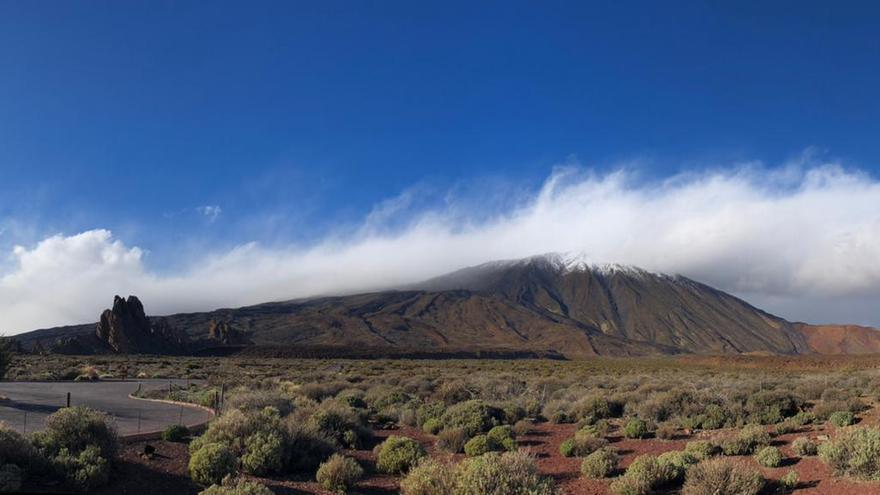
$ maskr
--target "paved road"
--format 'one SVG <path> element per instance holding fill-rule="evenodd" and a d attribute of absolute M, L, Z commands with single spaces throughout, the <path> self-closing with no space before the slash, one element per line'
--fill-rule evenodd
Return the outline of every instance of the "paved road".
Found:
<path fill-rule="evenodd" d="M 142 380 L 138 381 L 68 382 L 0 382 L 0 395 L 8 397 L 7 401 L 0 401 L 0 420 L 21 432 L 31 432 L 42 428 L 46 417 L 65 405 L 67 393 L 71 392 L 71 406 L 84 405 L 109 413 L 115 420 L 119 434 L 125 436 L 140 433 L 159 431 L 172 424 L 182 423 L 191 426 L 209 420 L 210 414 L 205 410 L 163 403 L 132 399 L 127 396 L 136 391 L 140 382 L 147 389 L 168 387 L 169 380 Z"/>

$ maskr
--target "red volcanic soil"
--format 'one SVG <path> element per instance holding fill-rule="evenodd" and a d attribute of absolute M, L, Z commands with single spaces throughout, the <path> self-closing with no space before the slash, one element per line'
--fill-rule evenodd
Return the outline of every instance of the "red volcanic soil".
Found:
<path fill-rule="evenodd" d="M 799 323 L 794 326 L 806 338 L 809 348 L 819 354 L 873 354 L 880 353 L 880 330 L 874 328 L 851 325 L 812 325 Z"/>
<path fill-rule="evenodd" d="M 185 444 L 157 441 L 148 443 L 156 447 L 157 453 L 151 460 L 141 455 L 145 441 L 126 445 L 108 487 L 96 492 L 100 495 L 145 493 L 145 487 L 149 487 L 149 492 L 167 495 L 186 494 L 198 494 L 199 488 L 187 476 L 188 451 Z M 796 494 L 880 495 L 880 483 L 861 482 L 834 476 L 831 470 L 816 457 L 798 458 L 791 450 L 790 443 L 799 436 L 817 437 L 821 435 L 835 436 L 835 428 L 820 425 L 774 438 L 773 444 L 781 449 L 786 458 L 780 468 L 762 468 L 750 457 L 740 457 L 770 480 L 777 480 L 793 469 L 800 475 Z M 559 445 L 574 434 L 576 426 L 539 423 L 518 439 L 520 447 L 534 454 L 540 471 L 554 478 L 563 493 L 570 495 L 603 495 L 609 493 L 608 486 L 612 480 L 593 480 L 582 477 L 579 470 L 581 459 L 563 457 L 559 452 Z M 414 438 L 423 444 L 431 456 L 459 460 L 464 456 L 443 453 L 434 447 L 434 437 L 414 428 L 403 427 L 397 430 L 376 430 L 373 443 L 360 450 L 346 451 L 361 463 L 366 472 L 365 478 L 359 483 L 357 493 L 365 495 L 389 495 L 398 493 L 399 481 L 396 477 L 380 474 L 375 471 L 375 455 L 371 448 L 392 434 Z M 653 439 L 633 440 L 623 438 L 613 430 L 608 438 L 621 455 L 620 473 L 639 455 L 648 454 L 658 455 L 668 451 L 683 449 L 687 441 L 722 436 L 734 431 L 716 431 L 668 440 Z M 278 494 L 295 494 L 332 495 L 317 484 L 310 475 L 296 477 L 278 478 L 255 478 Z M 875 408 L 860 416 L 860 424 L 874 426 L 880 424 L 880 409 Z"/>

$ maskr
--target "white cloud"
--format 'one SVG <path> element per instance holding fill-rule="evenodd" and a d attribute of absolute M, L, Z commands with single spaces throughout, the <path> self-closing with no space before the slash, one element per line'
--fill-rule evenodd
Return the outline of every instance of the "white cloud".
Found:
<path fill-rule="evenodd" d="M 222 214 L 222 208 L 217 205 L 208 205 L 204 206 L 196 207 L 196 211 L 206 217 L 211 224 Z"/>
<path fill-rule="evenodd" d="M 158 274 L 147 268 L 142 250 L 127 246 L 103 229 L 70 236 L 56 235 L 32 246 L 13 249 L 11 267 L 0 279 L 0 328 L 11 333 L 49 325 L 93 321 L 115 293 L 141 295 L 151 314 L 203 310 L 305 296 L 397 286 L 491 259 L 520 257 L 542 252 L 575 250 L 590 252 L 596 261 L 628 263 L 659 271 L 681 273 L 745 297 L 754 304 L 792 319 L 880 324 L 876 308 L 880 289 L 880 182 L 831 163 L 770 171 L 754 166 L 644 181 L 625 169 L 602 175 L 570 167 L 556 170 L 534 194 L 506 203 L 519 205 L 491 215 L 479 210 L 467 215 L 454 200 L 438 208 L 410 213 L 403 227 L 381 228 L 411 207 L 412 190 L 381 204 L 367 216 L 364 227 L 351 234 L 335 234 L 311 246 L 269 248 L 253 243 L 204 257 L 180 274 Z M 493 191 L 483 191 L 488 203 Z"/>

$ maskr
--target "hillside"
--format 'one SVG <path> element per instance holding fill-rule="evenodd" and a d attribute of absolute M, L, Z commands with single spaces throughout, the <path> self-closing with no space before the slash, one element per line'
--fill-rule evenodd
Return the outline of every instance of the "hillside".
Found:
<path fill-rule="evenodd" d="M 235 350 L 243 347 L 273 349 L 270 354 L 285 354 L 284 350 L 321 349 L 385 349 L 402 354 L 481 352 L 497 352 L 515 355 L 560 355 L 571 358 L 599 355 L 620 356 L 687 353 L 706 354 L 761 353 L 783 354 L 857 352 L 863 349 L 880 350 L 880 342 L 871 329 L 839 330 L 787 322 L 726 293 L 684 277 L 652 273 L 638 268 L 614 265 L 594 265 L 577 256 L 549 254 L 524 259 L 494 262 L 461 270 L 401 290 L 261 304 L 253 306 L 152 318 L 147 333 L 163 338 L 161 345 L 146 345 L 128 352 L 144 352 L 167 347 L 173 334 L 179 353 L 209 352 L 216 347 Z M 115 351 L 96 343 L 96 325 L 83 325 L 34 331 L 17 337 L 25 348 L 75 353 Z"/>

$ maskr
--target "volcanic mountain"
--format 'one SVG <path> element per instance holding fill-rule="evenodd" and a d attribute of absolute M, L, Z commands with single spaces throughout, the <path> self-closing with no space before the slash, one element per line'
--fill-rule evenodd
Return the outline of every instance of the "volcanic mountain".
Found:
<path fill-rule="evenodd" d="M 137 334 L 158 336 L 166 346 L 169 335 L 184 336 L 177 350 L 182 353 L 202 352 L 213 347 L 300 350 L 317 348 L 343 350 L 431 354 L 462 352 L 528 356 L 561 356 L 572 358 L 600 355 L 618 356 L 685 353 L 754 353 L 799 354 L 823 350 L 825 331 L 803 324 L 794 324 L 756 308 L 738 298 L 685 277 L 653 273 L 631 266 L 589 264 L 583 256 L 548 254 L 516 260 L 499 261 L 467 268 L 400 290 L 262 304 L 246 307 L 166 316 L 139 326 L 163 330 Z M 16 337 L 24 347 L 84 352 L 101 333 L 100 326 L 86 325 L 35 331 Z M 868 328 L 863 336 L 828 349 L 844 352 L 863 341 L 880 342 L 880 333 Z M 108 352 L 108 346 L 98 346 L 92 352 Z M 143 353 L 158 346 L 146 345 Z"/>

